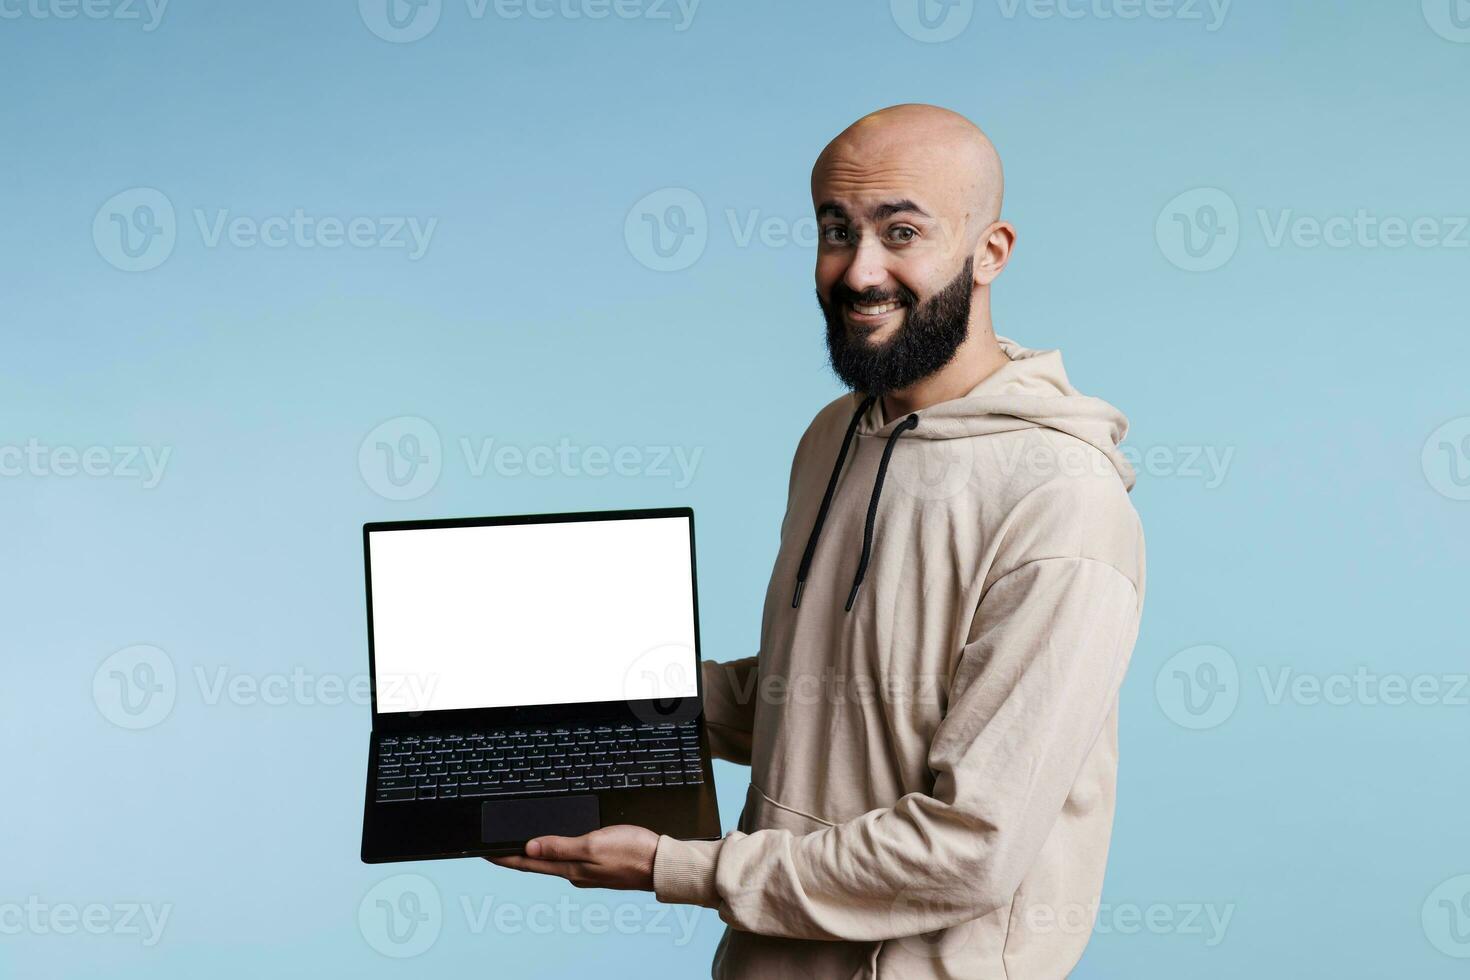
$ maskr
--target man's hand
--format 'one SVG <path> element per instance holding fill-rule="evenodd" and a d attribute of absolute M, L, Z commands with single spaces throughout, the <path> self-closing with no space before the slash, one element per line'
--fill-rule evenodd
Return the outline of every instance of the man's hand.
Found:
<path fill-rule="evenodd" d="M 487 860 L 502 867 L 563 877 L 579 888 L 590 887 L 629 890 L 653 890 L 653 866 L 660 836 L 649 829 L 628 825 L 614 825 L 577 837 L 548 836 L 530 840 L 526 846 L 526 856 L 488 857 Z"/>

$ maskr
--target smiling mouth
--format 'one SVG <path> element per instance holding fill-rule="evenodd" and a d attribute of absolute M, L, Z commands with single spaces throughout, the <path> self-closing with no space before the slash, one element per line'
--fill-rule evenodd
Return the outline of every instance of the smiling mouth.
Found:
<path fill-rule="evenodd" d="M 903 308 L 903 304 L 895 299 L 886 302 L 869 304 L 852 302 L 846 306 L 848 314 L 851 318 L 860 322 L 865 322 L 880 319 Z"/>

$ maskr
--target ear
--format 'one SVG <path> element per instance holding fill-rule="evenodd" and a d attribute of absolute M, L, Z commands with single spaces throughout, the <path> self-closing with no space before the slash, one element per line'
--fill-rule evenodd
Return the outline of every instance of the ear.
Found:
<path fill-rule="evenodd" d="M 974 283 L 978 286 L 989 286 L 1001 273 L 1007 265 L 1012 253 L 1017 236 L 1015 228 L 1009 222 L 999 221 L 989 226 L 982 234 L 974 253 Z"/>

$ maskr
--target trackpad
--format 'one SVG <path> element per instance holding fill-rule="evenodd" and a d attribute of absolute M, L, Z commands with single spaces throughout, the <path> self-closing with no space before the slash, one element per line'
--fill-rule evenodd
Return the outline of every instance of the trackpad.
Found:
<path fill-rule="evenodd" d="M 482 841 L 488 843 L 524 841 L 541 836 L 578 836 L 600 828 L 600 811 L 596 795 L 579 795 L 484 802 L 481 809 Z"/>

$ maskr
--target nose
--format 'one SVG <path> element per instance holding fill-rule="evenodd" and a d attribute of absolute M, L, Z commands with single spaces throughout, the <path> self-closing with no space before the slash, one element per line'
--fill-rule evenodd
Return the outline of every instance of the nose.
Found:
<path fill-rule="evenodd" d="M 875 243 L 864 239 L 854 251 L 852 259 L 843 276 L 844 285 L 853 292 L 860 294 L 870 289 L 882 287 L 889 279 L 888 272 L 883 262 L 883 250 Z"/>

